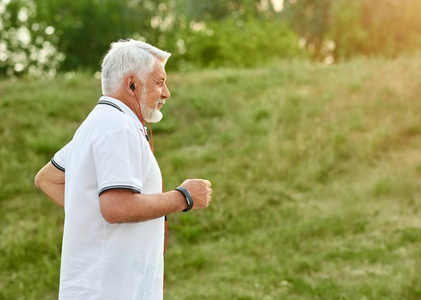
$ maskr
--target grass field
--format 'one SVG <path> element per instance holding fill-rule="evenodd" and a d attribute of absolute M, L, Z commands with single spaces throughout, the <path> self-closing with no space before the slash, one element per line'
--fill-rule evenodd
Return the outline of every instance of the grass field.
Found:
<path fill-rule="evenodd" d="M 166 300 L 215 299 L 324 299 L 421 299 L 421 56 L 415 55 L 390 61 L 382 59 L 357 59 L 346 63 L 328 66 L 298 61 L 279 62 L 267 68 L 244 70 L 224 69 L 168 75 L 168 83 L 172 96 L 163 109 L 164 120 L 153 126 L 155 152 L 163 174 L 166 190 L 175 188 L 186 178 L 206 178 L 213 182 L 213 201 L 207 210 L 169 215 L 169 241 L 166 257 Z M 66 74 L 52 79 L 38 80 L 0 81 L 0 299 L 57 299 L 61 244 L 64 213 L 50 202 L 33 186 L 33 176 L 72 136 L 77 127 L 96 103 L 100 95 L 100 81 L 86 74 Z"/>

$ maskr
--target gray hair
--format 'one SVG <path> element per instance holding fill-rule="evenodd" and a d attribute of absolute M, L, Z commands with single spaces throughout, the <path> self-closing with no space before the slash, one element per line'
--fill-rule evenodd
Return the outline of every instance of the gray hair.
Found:
<path fill-rule="evenodd" d="M 171 54 L 165 51 L 159 49 L 147 43 L 130 39 L 128 40 L 122 40 L 112 43 L 110 49 L 105 56 L 102 63 L 101 82 L 103 95 L 111 95 L 118 91 L 122 84 L 125 76 L 130 73 L 136 74 L 143 83 L 148 74 L 152 72 L 156 57 L 165 65 Z"/>

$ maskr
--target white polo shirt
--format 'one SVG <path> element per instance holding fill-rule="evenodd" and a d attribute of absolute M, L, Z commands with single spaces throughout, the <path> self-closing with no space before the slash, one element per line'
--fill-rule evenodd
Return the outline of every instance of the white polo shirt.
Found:
<path fill-rule="evenodd" d="M 164 217 L 144 222 L 125 224 L 110 224 L 105 221 L 100 211 L 99 196 L 102 192 L 111 189 L 129 189 L 146 195 L 162 193 L 162 182 L 160 170 L 145 135 L 146 130 L 133 112 L 124 104 L 118 100 L 108 97 L 101 97 L 97 105 L 76 132 L 71 142 L 55 154 L 52 162 L 56 167 L 65 172 L 65 219 L 62 252 L 59 299 L 114 300 L 150 299 L 154 300 L 163 298 L 163 257 L 164 235 Z"/>

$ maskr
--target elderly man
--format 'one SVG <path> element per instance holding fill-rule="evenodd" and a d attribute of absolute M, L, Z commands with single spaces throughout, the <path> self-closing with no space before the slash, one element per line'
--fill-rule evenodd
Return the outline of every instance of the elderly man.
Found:
<path fill-rule="evenodd" d="M 96 106 L 78 129 L 70 142 L 55 154 L 53 158 L 35 177 L 35 185 L 53 201 L 65 209 L 59 299 L 117 299 L 121 300 L 142 299 L 163 299 L 163 257 L 165 228 L 164 217 L 172 213 L 208 207 L 211 197 L 211 184 L 208 180 L 194 179 L 187 180 L 175 190 L 163 193 L 161 173 L 149 144 L 144 122 L 159 122 L 162 117 L 160 109 L 170 95 L 166 82 L 165 64 L 170 54 L 140 41 L 129 40 L 113 43 L 102 64 L 102 96 Z"/>

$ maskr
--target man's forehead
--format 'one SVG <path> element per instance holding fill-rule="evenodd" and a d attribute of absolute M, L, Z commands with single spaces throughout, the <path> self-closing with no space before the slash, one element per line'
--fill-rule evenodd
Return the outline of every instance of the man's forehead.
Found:
<path fill-rule="evenodd" d="M 164 65 L 160 60 L 156 59 L 156 61 L 154 65 L 154 68 L 151 74 L 152 75 L 157 78 L 165 80 L 166 78 L 166 74 L 165 70 Z"/>

